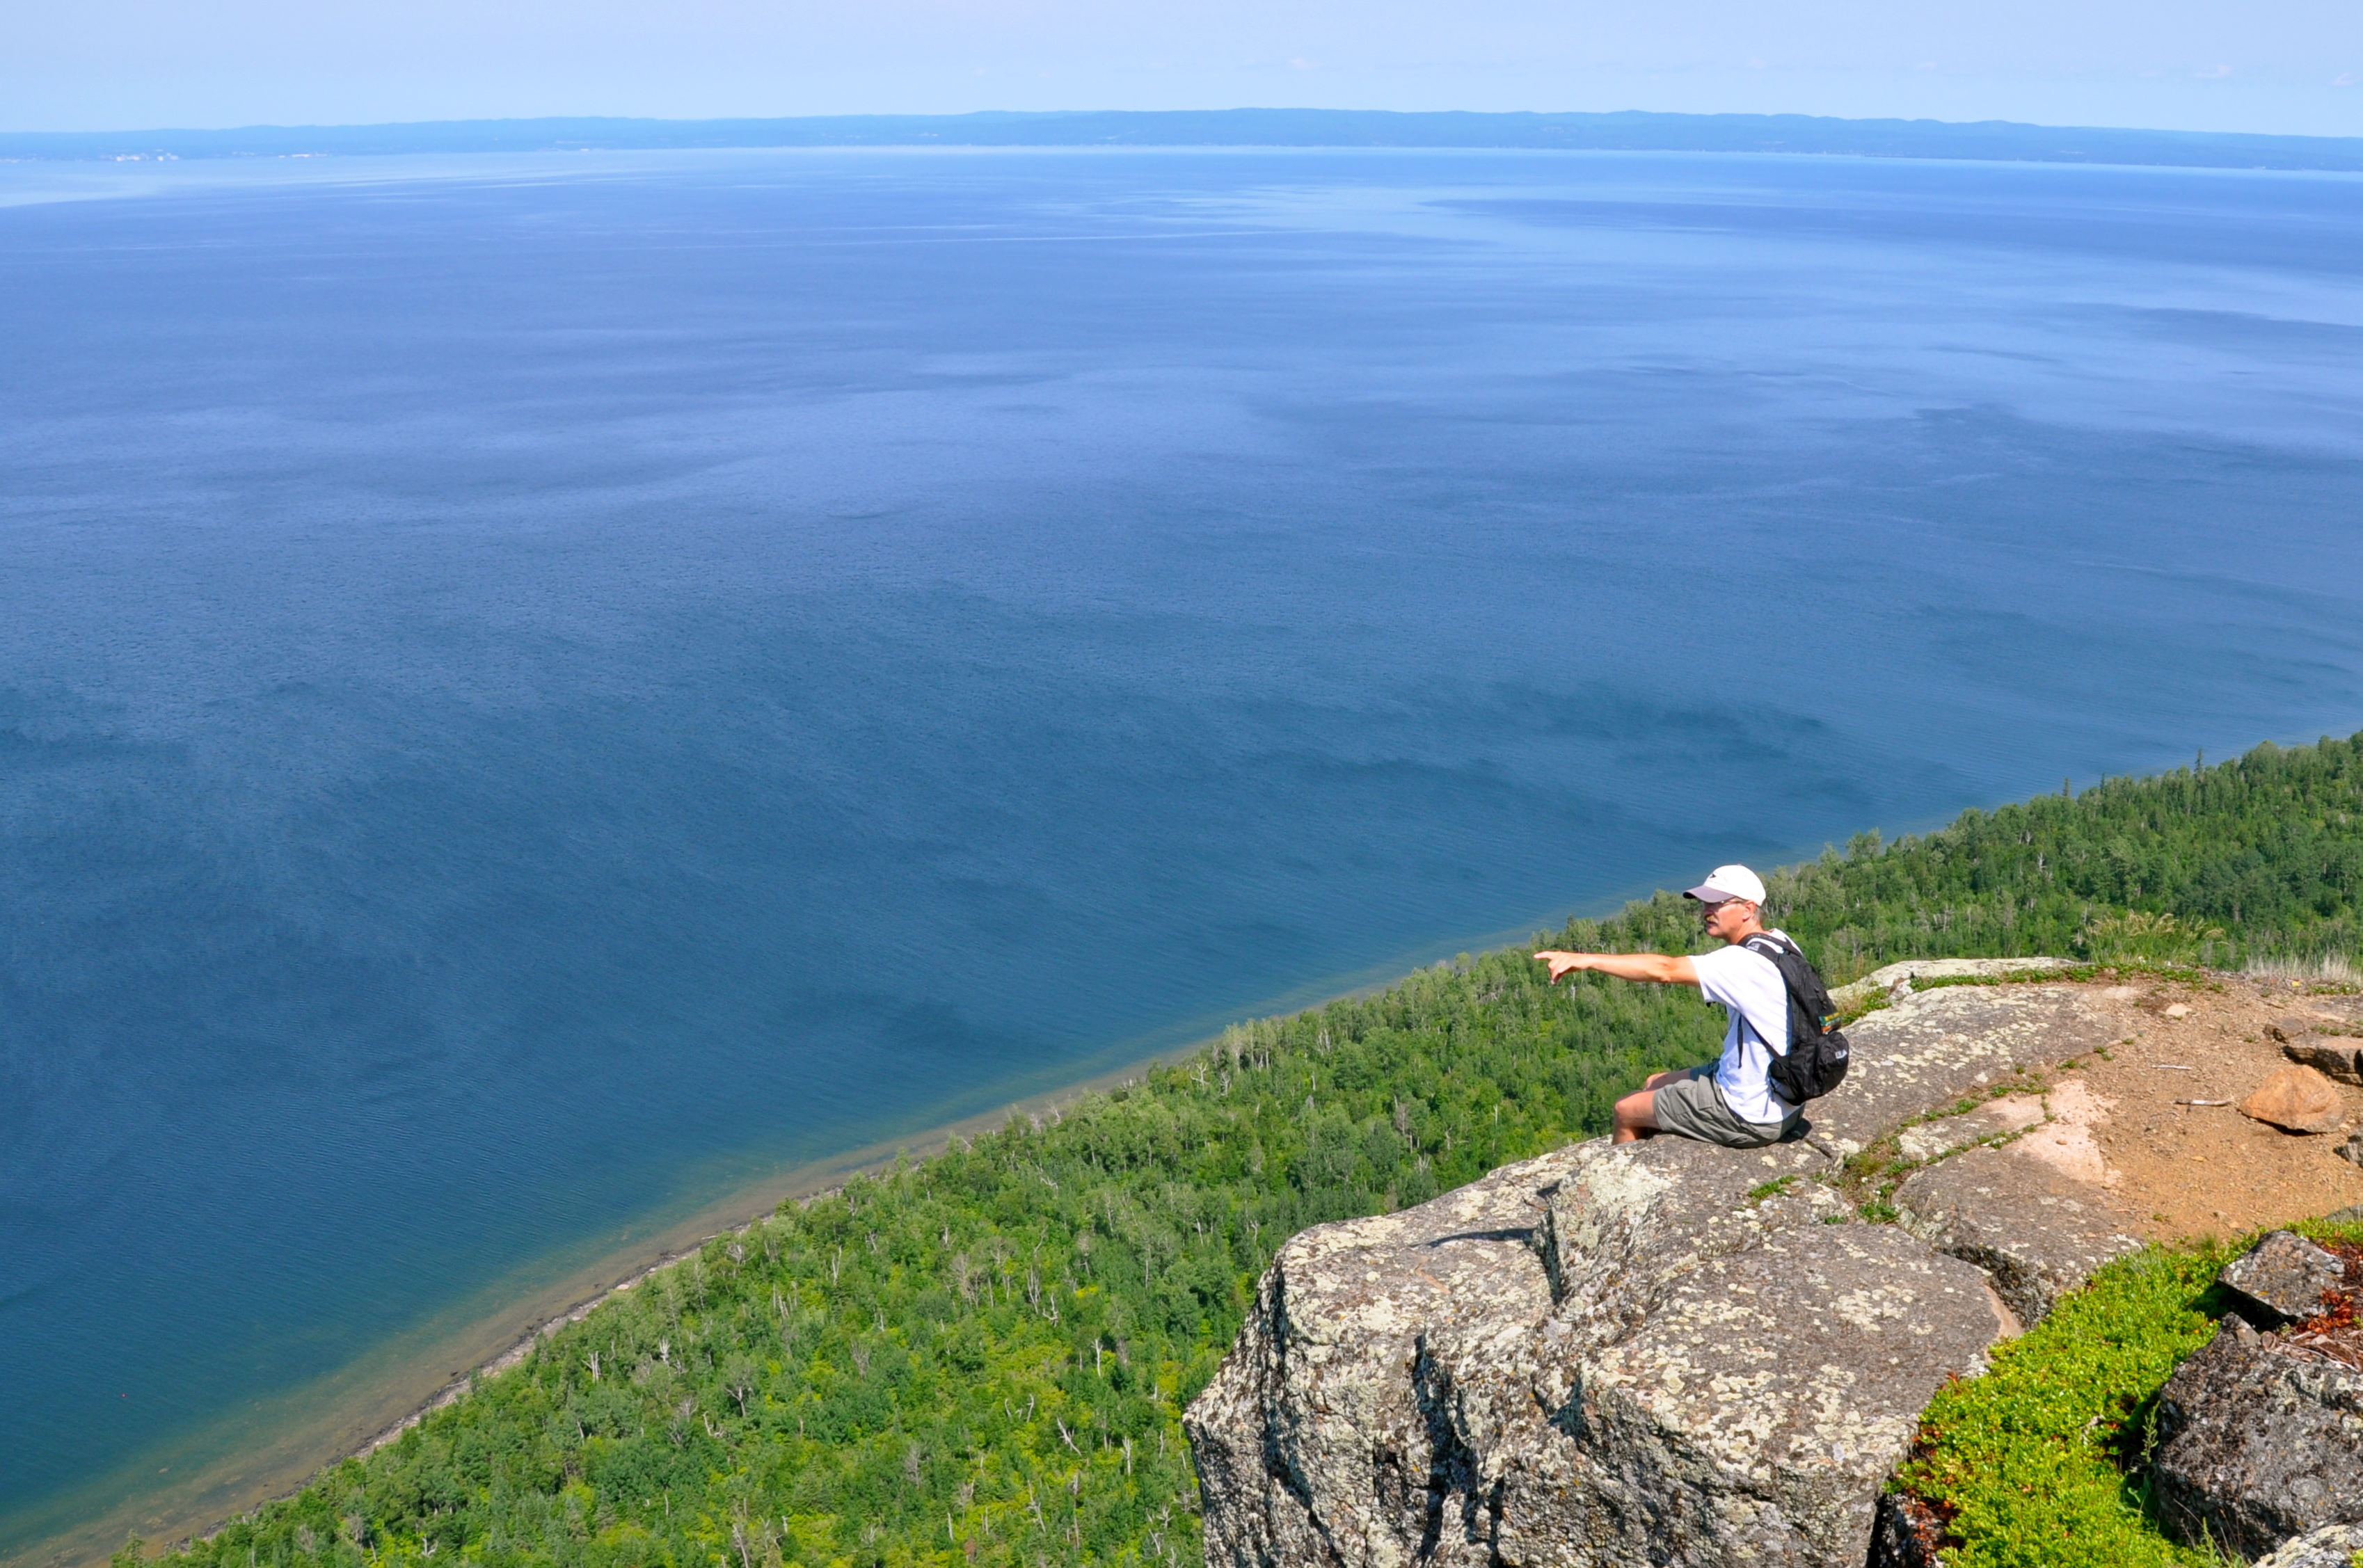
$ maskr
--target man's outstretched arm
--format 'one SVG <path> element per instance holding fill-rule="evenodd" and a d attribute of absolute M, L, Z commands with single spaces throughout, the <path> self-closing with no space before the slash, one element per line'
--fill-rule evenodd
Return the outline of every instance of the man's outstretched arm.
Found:
<path fill-rule="evenodd" d="M 1690 956 L 1650 954 L 1594 954 L 1548 950 L 1536 953 L 1533 957 L 1547 964 L 1553 985 L 1567 974 L 1581 970 L 1594 970 L 1621 979 L 1667 984 L 1699 985 L 1697 970 Z"/>

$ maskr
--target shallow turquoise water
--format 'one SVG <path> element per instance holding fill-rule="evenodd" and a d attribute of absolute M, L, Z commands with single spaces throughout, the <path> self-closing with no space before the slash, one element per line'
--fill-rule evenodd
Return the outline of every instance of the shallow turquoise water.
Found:
<path fill-rule="evenodd" d="M 780 151 L 107 171 L 0 169 L 0 1551 L 59 1496 L 222 1415 L 336 1369 L 531 1259 L 712 1196 L 715 1182 L 959 1115 L 1375 965 L 1411 961 L 1743 856 L 1764 861 L 2077 780 L 2363 724 L 2363 184 L 2355 178 L 1672 155 L 1314 153 L 830 154 Z"/>

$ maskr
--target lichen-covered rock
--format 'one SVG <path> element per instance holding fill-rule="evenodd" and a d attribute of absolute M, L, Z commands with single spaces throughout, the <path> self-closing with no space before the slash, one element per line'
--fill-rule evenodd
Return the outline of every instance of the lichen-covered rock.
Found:
<path fill-rule="evenodd" d="M 1847 1078 L 1836 1092 L 1807 1106 L 1808 1140 L 1841 1160 L 1917 1118 L 2014 1078 L 2020 1069 L 2047 1066 L 2123 1040 L 2134 1028 L 2131 1010 L 2077 987 L 2018 983 L 1987 987 L 1951 987 L 1918 992 L 1847 1027 L 1854 1057 Z"/>
<path fill-rule="evenodd" d="M 1925 1402 L 1947 1378 L 1981 1371 L 1988 1345 L 2017 1325 L 1981 1270 L 1899 1227 L 1863 1225 L 1827 1182 L 1845 1155 L 1991 1085 L 2126 1037 L 2131 1014 L 2086 989 L 2023 984 L 1918 992 L 1855 1026 L 1856 1066 L 1839 1093 L 1812 1105 L 1804 1141 L 1740 1152 L 1666 1137 L 1617 1147 L 1598 1140 L 1519 1164 L 1410 1211 L 1309 1230 L 1281 1249 L 1230 1357 L 1185 1417 L 1201 1473 L 1208 1562 L 1226 1568 L 1713 1565 L 1737 1562 L 1860 1568 L 1870 1547 L 1880 1487 L 1908 1446 Z M 2056 1294 L 2078 1265 L 2064 1248 L 2020 1265 Z"/>
<path fill-rule="evenodd" d="M 1863 1560 L 1879 1487 L 1909 1446 L 1921 1408 L 1946 1379 L 1982 1370 L 1984 1351 L 2001 1331 L 1979 1274 L 1890 1227 L 1805 1225 L 1771 1235 L 1758 1248 L 1711 1259 L 1676 1278 L 1636 1331 L 1563 1367 L 1564 1384 L 1544 1384 L 1544 1393 L 1570 1395 L 1555 1422 L 1580 1441 L 1550 1446 L 1564 1463 L 1563 1507 L 1537 1508 L 1523 1535 L 1536 1545 L 1515 1561 L 1858 1563 Z M 1590 1550 L 1582 1555 L 1547 1554 L 1547 1541 L 1563 1532 Z"/>
<path fill-rule="evenodd" d="M 2255 1563 L 2253 1568 L 2350 1568 L 2357 1554 L 2363 1553 L 2363 1523 L 2346 1523 L 2325 1526 L 2291 1540 Z"/>
<path fill-rule="evenodd" d="M 1851 1008 L 1883 991 L 1892 991 L 1916 979 L 1963 979 L 2056 972 L 2071 967 L 2068 960 L 2047 957 L 2018 957 L 2014 958 L 1962 958 L 1906 960 L 1888 965 L 1857 980 L 1832 991 L 1832 999 L 1842 1009 Z"/>
<path fill-rule="evenodd" d="M 2233 1317 L 2225 1319 L 2213 1341 L 2182 1363 L 2161 1390 L 2158 1408 L 2158 1448 L 2152 1467 L 2154 1496 L 2169 1530 L 2192 1544 L 2211 1540 L 2250 1559 L 2269 1552 L 2292 1538 L 2363 1515 L 2363 1373 L 2326 1356 L 2299 1351 Z"/>
<path fill-rule="evenodd" d="M 2294 1065 L 2274 1070 L 2237 1108 L 2244 1115 L 2292 1132 L 2309 1133 L 2327 1132 L 2336 1128 L 2345 1118 L 2344 1106 L 2335 1086 L 2323 1074 L 2309 1066 Z"/>
<path fill-rule="evenodd" d="M 2324 1293 L 2337 1288 L 2344 1281 L 2346 1264 L 2339 1256 L 2287 1230 L 2271 1232 L 2219 1273 L 2219 1281 L 2284 1320 L 2311 1318 L 2324 1309 Z"/>
<path fill-rule="evenodd" d="M 1991 1275 L 1995 1289 L 2022 1321 L 2030 1326 L 2045 1318 L 2063 1295 L 2079 1287 L 2104 1263 L 2139 1249 L 2140 1242 L 2100 1187 L 2070 1178 L 2015 1145 L 1973 1148 L 1917 1172 L 1898 1187 L 1892 1201 L 1905 1228 L 1943 1252 L 1974 1264 Z"/>
<path fill-rule="evenodd" d="M 1620 1148 L 1601 1141 L 1577 1146 L 1575 1165 L 1542 1201 L 1543 1225 L 1537 1241 L 1557 1299 L 1594 1327 L 1594 1339 L 1607 1339 L 1637 1323 L 1653 1300 L 1647 1282 L 1660 1277 L 1663 1270 L 1758 1245 L 1770 1231 L 1842 1214 L 1846 1205 L 1814 1178 L 1830 1171 L 1828 1157 L 1804 1142 L 1750 1151 L 1722 1149 L 1677 1137 L 1662 1136 Z"/>
<path fill-rule="evenodd" d="M 1429 1532 L 1458 1456 L 1455 1434 L 1427 1408 L 1416 1375 L 1426 1340 L 1451 1337 L 1481 1346 L 1490 1335 L 1528 1332 L 1550 1312 L 1553 1295 L 1536 1246 L 1545 1195 L 1566 1178 L 1583 1152 L 1581 1146 L 1501 1168 L 1482 1180 L 1398 1214 L 1315 1227 L 1289 1241 L 1268 1271 L 1232 1355 L 1187 1415 L 1204 1496 L 1210 1561 L 1247 1563 L 1401 1563 Z"/>
<path fill-rule="evenodd" d="M 1401 1215 L 1315 1228 L 1282 1249 L 1233 1355 L 1187 1416 L 1202 1472 L 1210 1562 L 1224 1563 L 1714 1564 L 1738 1561 L 1855 1567 L 1863 1561 L 1879 1487 L 1909 1442 L 1921 1407 L 1947 1377 L 1976 1372 L 2002 1325 L 1980 1274 L 1892 1228 L 1822 1222 L 1844 1215 L 1842 1200 L 1814 1179 L 1826 1161 L 1803 1144 L 1743 1153 L 1665 1138 L 1617 1148 L 1599 1141 L 1496 1173 L 1482 1193 L 1457 1193 Z"/>

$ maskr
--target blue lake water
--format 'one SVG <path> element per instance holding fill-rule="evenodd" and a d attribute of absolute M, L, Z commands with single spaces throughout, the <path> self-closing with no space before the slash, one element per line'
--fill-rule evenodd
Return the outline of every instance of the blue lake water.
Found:
<path fill-rule="evenodd" d="M 1273 1006 L 1743 857 L 1767 862 L 2061 784 L 2363 725 L 2363 190 L 2355 177 L 1704 156 L 1257 152 L 656 154 L 0 172 L 0 1554 L 150 1488 L 229 1420 L 352 1364 L 544 1257 L 582 1255 L 771 1169 L 974 1112 Z"/>

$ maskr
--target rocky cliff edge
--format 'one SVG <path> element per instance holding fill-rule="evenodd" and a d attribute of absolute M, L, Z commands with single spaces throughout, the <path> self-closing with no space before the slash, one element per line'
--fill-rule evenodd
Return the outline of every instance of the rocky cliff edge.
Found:
<path fill-rule="evenodd" d="M 1844 1088 L 1812 1106 L 1804 1139 L 1742 1153 L 1664 1136 L 1619 1148 L 1599 1139 L 1525 1161 L 1404 1212 L 1310 1229 L 1281 1250 L 1228 1360 L 1186 1416 L 1202 1477 L 1209 1563 L 1262 1565 L 1823 1564 L 1856 1568 L 1865 1561 L 1880 1486 L 1906 1451 L 1925 1400 L 1949 1377 L 1982 1371 L 1987 1348 L 2135 1241 L 2115 1230 L 2106 1195 L 2047 1160 L 2013 1157 L 2004 1121 L 1946 1131 L 1931 1115 L 2128 1035 L 2134 1020 L 2119 1000 L 2088 987 L 2023 984 L 1909 992 L 1851 1029 L 1857 1065 Z M 1864 1224 L 1837 1186 L 1844 1160 L 1909 1128 L 1930 1128 L 1920 1210 L 1897 1193 L 1903 1225 Z M 1980 1165 L 1958 1181 L 1927 1180 L 1968 1153 Z"/>

